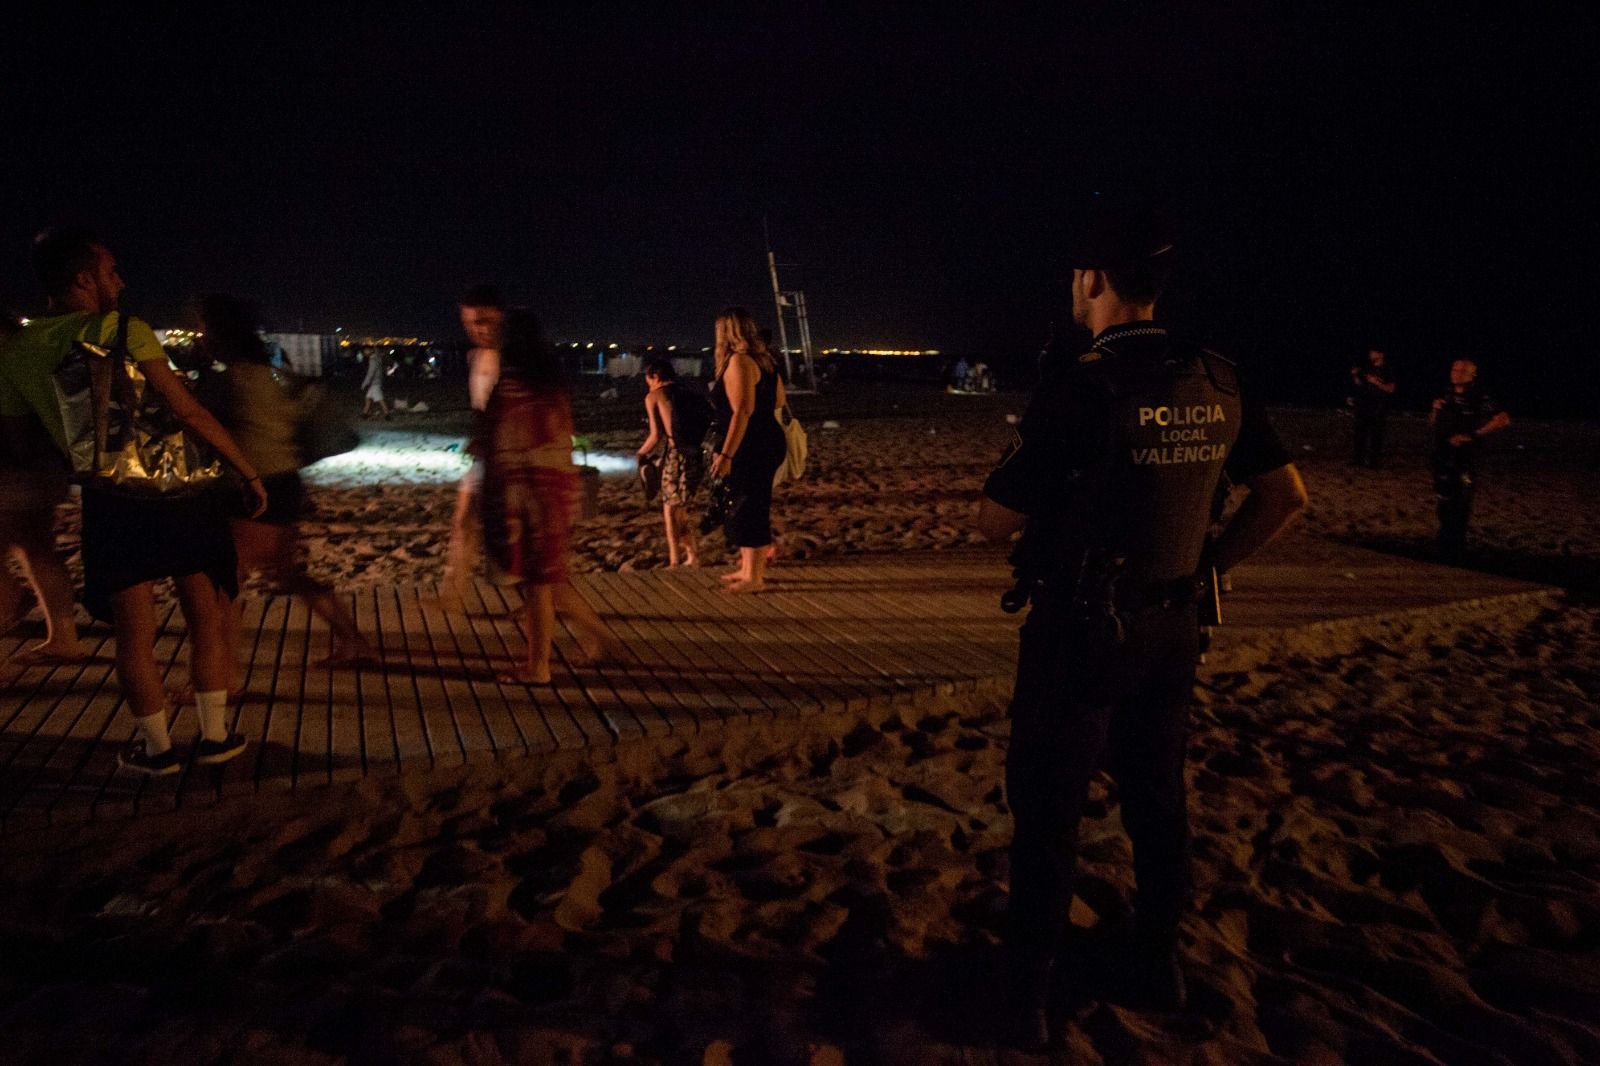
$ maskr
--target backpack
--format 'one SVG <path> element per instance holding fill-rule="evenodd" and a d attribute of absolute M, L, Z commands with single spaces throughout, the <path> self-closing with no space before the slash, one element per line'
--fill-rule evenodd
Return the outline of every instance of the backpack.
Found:
<path fill-rule="evenodd" d="M 694 451 L 701 447 L 711 426 L 713 415 L 711 402 L 702 389 L 694 385 L 679 382 L 670 387 L 670 400 L 672 412 L 672 423 L 670 431 L 675 446 L 681 451 Z"/>

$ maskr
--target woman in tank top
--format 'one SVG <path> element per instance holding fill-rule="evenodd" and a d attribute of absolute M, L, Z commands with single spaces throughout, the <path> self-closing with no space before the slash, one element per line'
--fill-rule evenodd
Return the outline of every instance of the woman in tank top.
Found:
<path fill-rule="evenodd" d="M 786 454 L 786 441 L 776 413 L 786 400 L 774 359 L 748 310 L 729 307 L 718 316 L 715 326 L 715 351 L 717 384 L 713 394 L 723 431 L 721 444 L 708 472 L 711 477 L 724 477 L 732 493 L 725 525 L 729 545 L 739 553 L 738 568 L 723 577 L 730 591 L 755 592 L 765 587 L 766 550 L 772 543 L 771 508 L 774 477 Z"/>

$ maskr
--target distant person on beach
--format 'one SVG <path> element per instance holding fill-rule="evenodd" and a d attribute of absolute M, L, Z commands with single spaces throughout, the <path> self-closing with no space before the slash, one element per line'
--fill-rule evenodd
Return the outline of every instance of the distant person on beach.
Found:
<path fill-rule="evenodd" d="M 648 389 L 644 403 L 649 430 L 635 457 L 642 461 L 659 447 L 663 447 L 661 491 L 664 527 L 668 548 L 669 567 L 696 567 L 698 560 L 695 533 L 687 512 L 705 477 L 704 442 L 713 412 L 697 385 L 680 385 L 671 360 L 656 358 L 645 362 L 642 373 Z"/>
<path fill-rule="evenodd" d="M 1006 768 L 1006 796 L 1014 816 L 1007 946 L 1015 1042 L 1033 1048 L 1049 1043 L 1052 979 L 1072 988 L 1101 977 L 1118 983 L 1129 1001 L 1174 1010 L 1185 1003 L 1185 983 L 1177 954 L 1179 926 L 1191 894 L 1184 760 L 1197 651 L 1197 580 L 1219 478 L 1249 486 L 1249 496 L 1216 542 L 1210 562 L 1225 572 L 1277 534 L 1307 502 L 1302 481 L 1268 420 L 1259 394 L 1242 386 L 1231 362 L 1170 334 L 1151 320 L 1172 265 L 1173 246 L 1152 215 L 1133 209 L 1101 206 L 1072 253 L 1073 318 L 1094 337 L 1088 350 L 1048 372 L 1017 427 L 1015 438 L 986 482 L 976 522 L 987 539 L 999 542 L 1023 532 L 1012 558 L 1019 581 L 1005 605 L 1018 610 L 1017 592 L 1033 603 L 1021 636 Z M 1136 911 L 1113 975 L 1072 975 L 1077 959 L 1067 935 L 1079 827 L 1091 778 L 1107 751 L 1134 854 L 1138 889 Z"/>
<path fill-rule="evenodd" d="M 328 624 L 332 633 L 331 652 L 313 665 L 325 668 L 348 667 L 378 661 L 350 613 L 330 586 L 313 578 L 306 570 L 299 523 L 308 503 L 300 471 L 301 457 L 297 442 L 301 414 L 294 376 L 272 365 L 271 354 L 256 329 L 256 316 L 246 304 L 231 296 L 216 294 L 201 298 L 198 310 L 202 335 L 199 343 L 207 360 L 228 367 L 221 380 L 221 402 L 216 413 L 261 477 L 270 502 L 263 513 L 230 515 L 240 587 L 251 572 L 262 572 L 280 589 L 303 598 L 314 613 Z M 225 611 L 223 629 L 227 647 L 231 700 L 240 698 L 237 679 L 241 641 L 241 604 L 236 596 Z"/>
<path fill-rule="evenodd" d="M 374 404 L 386 420 L 390 418 L 391 413 L 385 397 L 385 383 L 389 368 L 389 360 L 386 352 L 383 348 L 374 346 L 366 349 L 367 367 L 362 381 L 363 399 L 361 418 L 369 417 Z"/>
<path fill-rule="evenodd" d="M 715 319 L 716 377 L 713 396 L 722 433 L 719 449 L 707 473 L 713 478 L 725 478 L 731 494 L 724 526 L 729 544 L 740 555 L 737 568 L 723 577 L 730 592 L 757 592 L 764 589 L 769 547 L 773 545 L 771 514 L 774 477 L 786 458 L 787 444 L 776 411 L 785 404 L 785 391 L 773 354 L 763 341 L 751 314 L 743 308 L 727 308 Z"/>
<path fill-rule="evenodd" d="M 467 356 L 469 405 L 474 419 L 481 419 L 500 376 L 500 349 L 506 311 L 502 296 L 492 286 L 478 285 L 468 290 L 459 301 L 459 313 L 463 329 L 472 347 Z M 484 467 L 482 459 L 476 457 L 459 483 L 443 575 L 444 601 L 459 610 L 464 607 L 475 567 L 481 528 L 479 506 Z"/>
<path fill-rule="evenodd" d="M 36 423 L 28 427 L 41 437 L 15 452 L 0 438 L 0 569 L 12 561 L 20 566 L 41 607 L 46 626 L 46 639 L 11 656 L 10 663 L 23 666 L 48 665 L 82 659 L 71 579 L 63 556 L 56 545 L 54 522 L 57 505 L 68 498 L 67 467 Z M 24 588 L 7 573 L 0 572 L 0 636 L 22 620 L 25 600 Z M 7 346 L 22 330 L 21 324 L 9 316 L 0 316 L 0 375 L 8 357 Z"/>
<path fill-rule="evenodd" d="M 1354 417 L 1352 463 L 1356 467 L 1380 468 L 1388 410 L 1397 388 L 1383 350 L 1372 348 L 1367 352 L 1365 364 L 1351 368 L 1352 387 L 1351 402 Z"/>
<path fill-rule="evenodd" d="M 573 419 L 570 398 L 559 359 L 543 338 L 537 319 L 527 311 L 513 310 L 504 319 L 501 371 L 471 449 L 485 463 L 481 505 L 486 550 L 499 570 L 521 585 L 528 647 L 522 663 L 499 677 L 504 682 L 544 686 L 552 680 L 550 660 L 557 612 L 570 622 L 586 660 L 596 663 L 610 657 L 613 642 L 594 611 L 571 586 L 568 571 L 568 544 L 579 506 L 579 477 L 572 456 Z"/>
<path fill-rule="evenodd" d="M 1511 418 L 1477 383 L 1478 367 L 1472 359 L 1457 359 L 1450 369 L 1451 390 L 1433 401 L 1428 421 L 1434 432 L 1431 462 L 1439 525 L 1437 543 L 1440 557 L 1448 561 L 1459 561 L 1465 553 L 1467 533 L 1476 486 L 1479 440 L 1510 426 Z"/>
<path fill-rule="evenodd" d="M 92 482 L 82 492 L 82 554 L 85 579 L 84 604 L 92 616 L 115 625 L 117 677 L 138 729 L 135 739 L 119 755 L 120 766 L 142 774 L 177 774 L 181 764 L 171 742 L 165 692 L 153 652 L 159 626 L 153 586 L 161 579 L 172 578 L 189 632 L 192 678 L 201 735 L 193 757 L 201 764 L 221 763 L 240 754 L 247 742 L 229 729 L 228 702 L 229 670 L 222 627 L 230 599 L 237 595 L 236 558 L 222 499 L 215 491 L 177 498 L 141 498 L 118 494 Z M 52 374 L 80 340 L 111 348 L 119 334 L 119 299 L 124 286 L 111 252 L 87 230 L 67 228 L 45 231 L 33 244 L 33 265 L 50 301 L 46 316 L 32 321 L 9 347 L 0 375 L 0 413 L 13 454 L 27 455 L 41 425 L 63 457 L 69 450 Z M 230 435 L 184 386 L 147 323 L 130 318 L 125 331 L 129 354 L 168 412 L 188 431 L 210 445 L 242 477 L 248 515 L 261 515 L 269 502 L 260 475 Z"/>

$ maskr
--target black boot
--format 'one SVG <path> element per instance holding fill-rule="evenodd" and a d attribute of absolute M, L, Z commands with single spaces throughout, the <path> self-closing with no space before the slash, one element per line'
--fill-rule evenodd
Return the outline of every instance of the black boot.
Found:
<path fill-rule="evenodd" d="M 1007 1044 L 1019 1050 L 1037 1052 L 1046 1049 L 1050 1043 L 1049 1006 L 1051 983 L 1052 959 L 1035 951 L 1009 951 L 1007 961 L 1007 1001 L 1004 1014 L 1006 1030 L 1003 1037 Z"/>
<path fill-rule="evenodd" d="M 1136 923 L 1121 965 L 1121 997 L 1126 1005 L 1136 1008 L 1167 1012 L 1183 1011 L 1187 1003 L 1187 989 L 1178 951 L 1176 931 L 1156 932 L 1139 928 Z"/>

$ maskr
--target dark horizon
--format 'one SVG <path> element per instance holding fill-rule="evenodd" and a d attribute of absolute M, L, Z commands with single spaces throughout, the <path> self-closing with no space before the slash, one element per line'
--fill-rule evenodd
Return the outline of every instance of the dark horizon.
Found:
<path fill-rule="evenodd" d="M 1075 204 L 1091 189 L 1154 191 L 1175 204 L 1185 229 L 1179 278 L 1157 314 L 1238 356 L 1276 399 L 1341 399 L 1345 366 L 1371 343 L 1389 348 L 1406 391 L 1429 392 L 1455 355 L 1474 355 L 1509 402 L 1560 414 L 1593 411 L 1594 344 L 1579 313 L 1597 287 L 1594 243 L 1596 15 L 1576 7 L 1536 22 L 1515 16 L 1331 9 L 1287 14 L 1257 2 L 1222 14 L 1195 3 L 1139 14 L 1110 4 L 1047 19 L 908 16 L 829 18 L 810 11 L 643 16 L 604 6 L 556 18 L 500 7 L 446 18 L 435 9 L 380 8 L 260 25 L 233 14 L 55 13 L 19 29 L 7 51 L 13 151 L 0 230 L 0 303 L 27 314 L 40 309 L 25 259 L 30 234 L 51 221 L 79 221 L 99 229 L 126 268 L 129 307 L 160 325 L 179 325 L 190 294 L 223 289 L 255 299 L 271 327 L 455 337 L 454 297 L 471 282 L 490 281 L 540 314 L 553 338 L 706 345 L 717 309 L 740 303 L 771 319 L 762 222 L 768 222 L 787 286 L 806 291 L 818 346 L 1029 354 L 1067 320 L 1054 254 Z"/>

